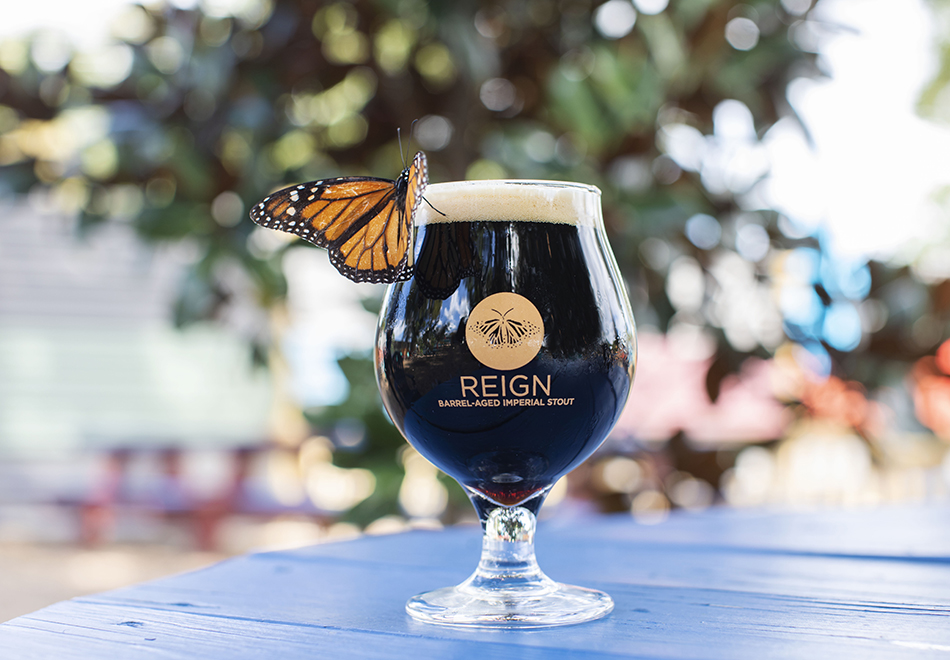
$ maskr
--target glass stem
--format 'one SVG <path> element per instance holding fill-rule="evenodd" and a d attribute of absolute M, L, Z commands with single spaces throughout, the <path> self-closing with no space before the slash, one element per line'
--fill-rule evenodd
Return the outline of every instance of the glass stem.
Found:
<path fill-rule="evenodd" d="M 517 589 L 519 594 L 525 594 L 526 590 L 540 595 L 557 588 L 555 583 L 542 573 L 535 558 L 534 539 L 536 518 L 533 512 L 522 506 L 506 507 L 500 506 L 491 510 L 485 522 L 481 557 L 477 570 L 460 588 L 465 589 L 491 589 L 503 596 L 506 589 Z"/>

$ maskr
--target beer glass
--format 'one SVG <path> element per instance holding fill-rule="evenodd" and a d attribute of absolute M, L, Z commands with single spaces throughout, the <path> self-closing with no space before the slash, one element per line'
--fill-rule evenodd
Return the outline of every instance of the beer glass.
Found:
<path fill-rule="evenodd" d="M 614 605 L 609 596 L 599 591 L 557 583 L 542 573 L 535 559 L 533 542 L 537 512 L 554 482 L 585 460 L 603 442 L 620 414 L 628 394 L 636 362 L 635 327 L 629 303 L 605 235 L 598 188 L 579 184 L 544 181 L 471 181 L 430 185 L 416 219 L 416 252 L 413 278 L 389 286 L 379 320 L 376 348 L 376 374 L 384 405 L 406 439 L 426 458 L 460 483 L 475 506 L 483 528 L 482 558 L 474 574 L 462 584 L 414 596 L 407 604 L 407 612 L 418 620 L 439 624 L 499 627 L 535 627 L 579 623 L 607 615 Z"/>

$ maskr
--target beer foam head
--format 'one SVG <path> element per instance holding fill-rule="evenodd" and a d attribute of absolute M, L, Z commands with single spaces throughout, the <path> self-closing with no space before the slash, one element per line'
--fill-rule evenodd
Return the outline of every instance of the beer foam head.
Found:
<path fill-rule="evenodd" d="M 599 188 L 582 184 L 553 181 L 514 180 L 479 180 L 430 184 L 425 191 L 425 198 L 430 204 L 423 203 L 417 212 L 416 225 L 444 222 L 499 221 L 524 221 L 551 222 L 600 227 L 602 223 Z"/>

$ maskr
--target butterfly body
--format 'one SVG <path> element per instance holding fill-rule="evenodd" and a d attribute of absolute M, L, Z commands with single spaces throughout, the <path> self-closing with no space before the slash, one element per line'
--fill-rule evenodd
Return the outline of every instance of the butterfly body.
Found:
<path fill-rule="evenodd" d="M 373 177 L 341 177 L 300 184 L 283 189 L 267 197 L 250 210 L 251 219 L 261 226 L 291 233 L 328 250 L 331 262 L 343 275 L 356 282 L 388 283 L 409 279 L 413 270 L 413 218 L 420 203 L 428 181 L 426 158 L 420 151 L 395 181 Z"/>

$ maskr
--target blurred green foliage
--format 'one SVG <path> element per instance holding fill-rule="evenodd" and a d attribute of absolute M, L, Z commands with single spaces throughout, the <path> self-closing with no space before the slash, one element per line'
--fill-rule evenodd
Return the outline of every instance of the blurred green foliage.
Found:
<path fill-rule="evenodd" d="M 737 208 L 733 192 L 711 194 L 697 177 L 685 174 L 659 150 L 655 133 L 668 121 L 684 122 L 706 135 L 712 131 L 712 110 L 724 99 L 738 99 L 752 111 L 760 135 L 788 110 L 783 90 L 795 76 L 815 74 L 814 55 L 795 48 L 788 26 L 801 21 L 773 1 L 753 5 L 730 0 L 678 2 L 656 16 L 641 15 L 626 37 L 605 39 L 595 29 L 595 2 L 312 2 L 283 0 L 245 3 L 235 15 L 211 15 L 161 6 L 133 7 L 117 22 L 114 58 L 129 58 L 126 75 L 108 85 L 96 84 L 95 69 L 74 60 L 43 67 L 8 43 L 0 85 L 5 148 L 2 159 L 5 187 L 22 193 L 40 182 L 56 189 L 64 205 L 79 210 L 86 225 L 125 216 L 148 241 L 190 241 L 201 255 L 178 309 L 180 323 L 217 316 L 228 300 L 217 280 L 221 263 L 238 263 L 252 279 L 258 304 L 269 307 L 285 293 L 277 251 L 256 245 L 244 209 L 283 183 L 359 173 L 394 176 L 402 167 L 396 133 L 422 118 L 417 139 L 428 152 L 432 181 L 486 175 L 571 179 L 596 184 L 604 190 L 610 227 L 623 270 L 635 280 L 642 267 L 636 249 L 643 236 L 674 235 L 697 210 L 721 215 Z M 724 37 L 731 18 L 756 16 L 762 30 L 754 49 L 738 51 Z M 91 107 L 94 129 L 58 149 L 47 149 L 42 142 L 84 128 L 70 119 Z M 650 290 L 663 327 L 669 310 L 661 290 Z M 625 165 L 637 174 L 617 173 Z M 35 119 L 59 126 L 43 128 Z"/>
<path fill-rule="evenodd" d="M 247 218 L 247 208 L 276 188 L 297 181 L 358 174 L 395 177 L 404 165 L 397 136 L 419 120 L 407 149 L 423 148 L 428 154 L 431 181 L 495 177 L 568 179 L 594 184 L 603 190 L 607 228 L 642 326 L 664 331 L 680 323 L 702 328 L 716 340 L 716 359 L 706 381 L 711 397 L 750 354 L 768 358 L 787 339 L 809 345 L 828 360 L 828 371 L 874 386 L 881 363 L 908 363 L 937 345 L 906 342 L 907 320 L 892 320 L 864 339 L 859 350 L 835 348 L 815 328 L 777 323 L 779 336 L 740 332 L 705 308 L 670 298 L 671 262 L 686 256 L 708 282 L 725 253 L 739 253 L 742 233 L 763 237 L 772 255 L 797 247 L 821 249 L 819 238 L 783 230 L 779 213 L 751 202 L 749 196 L 768 169 L 755 165 L 761 138 L 781 117 L 795 118 L 785 93 L 794 78 L 821 76 L 815 53 L 801 36 L 803 27 L 819 29 L 808 3 L 773 0 L 678 0 L 654 15 L 640 13 L 627 31 L 611 11 L 619 0 L 375 1 L 260 0 L 213 13 L 154 4 L 130 7 L 115 26 L 116 41 L 101 58 L 43 59 L 39 41 L 5 43 L 0 50 L 0 194 L 47 186 L 66 211 L 80 212 L 84 224 L 130 221 L 146 241 L 188 242 L 198 256 L 181 291 L 175 314 L 179 323 L 225 318 L 242 295 L 264 310 L 276 306 L 287 292 L 280 259 L 289 244 L 265 237 Z M 377 475 L 377 493 L 351 515 L 364 522 L 393 510 L 400 466 L 393 460 L 402 441 L 379 407 L 369 358 L 354 355 L 340 362 L 352 388 L 344 404 L 307 413 L 314 427 L 330 428 L 341 419 L 361 419 L 369 439 L 360 449 L 336 452 L 337 464 L 370 466 Z M 906 311 L 946 319 L 948 300 L 901 273 L 875 263 L 867 289 L 843 298 L 817 279 L 813 286 L 826 309 L 837 299 L 858 303 L 864 298 L 918 291 L 919 305 Z M 743 152 L 718 164 L 701 160 L 724 106 L 751 120 Z M 717 220 L 720 233 L 711 246 L 686 236 L 686 221 L 699 213 Z M 745 255 L 751 286 L 770 282 L 770 260 Z M 262 361 L 272 340 L 266 322 L 247 334 Z M 933 110 L 948 82 L 945 68 L 921 104 Z M 232 286 L 237 273 L 247 281 L 244 287 Z"/>
<path fill-rule="evenodd" d="M 937 35 L 939 59 L 938 69 L 929 84 L 922 92 L 919 100 L 918 109 L 921 115 L 930 119 L 942 122 L 950 122 L 950 35 L 945 31 L 939 31 Z M 950 14 L 950 3 L 946 0 L 928 0 L 935 14 L 935 22 L 939 25 L 945 25 Z"/>

